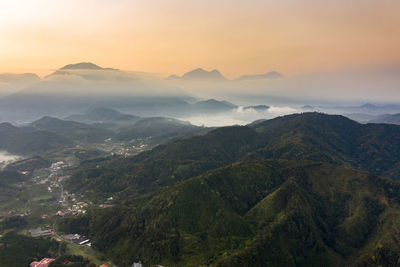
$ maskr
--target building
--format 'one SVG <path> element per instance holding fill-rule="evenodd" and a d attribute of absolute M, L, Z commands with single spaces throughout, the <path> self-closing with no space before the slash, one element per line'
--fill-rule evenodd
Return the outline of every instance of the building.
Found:
<path fill-rule="evenodd" d="M 77 234 L 69 234 L 67 235 L 62 235 L 61 237 L 66 240 L 68 241 L 72 241 L 81 239 L 81 235 Z"/>
<path fill-rule="evenodd" d="M 35 229 L 30 229 L 29 232 L 33 238 L 34 237 L 45 236 L 51 235 L 51 231 L 47 230 L 49 229 L 43 230 L 39 227 Z"/>
<path fill-rule="evenodd" d="M 90 242 L 90 240 L 88 239 L 84 240 L 83 241 L 78 244 L 80 245 L 84 245 Z"/>
<path fill-rule="evenodd" d="M 30 263 L 30 267 L 45 267 L 49 266 L 51 262 L 55 261 L 55 259 L 49 258 L 45 258 L 43 259 L 39 262 L 34 262 Z"/>
<path fill-rule="evenodd" d="M 61 236 L 64 240 L 72 242 L 79 245 L 84 245 L 88 246 L 90 244 L 90 240 L 85 236 L 77 234 L 70 234 L 66 235 L 63 235 Z"/>

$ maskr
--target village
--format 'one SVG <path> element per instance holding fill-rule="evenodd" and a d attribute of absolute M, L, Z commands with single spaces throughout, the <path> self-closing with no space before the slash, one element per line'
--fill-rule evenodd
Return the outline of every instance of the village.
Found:
<path fill-rule="evenodd" d="M 53 152 L 45 156 L 51 161 L 47 167 L 38 167 L 34 164 L 27 165 L 27 168 L 17 168 L 19 174 L 27 178 L 22 181 L 15 184 L 20 190 L 20 195 L 9 202 L 0 207 L 0 221 L 5 218 L 10 217 L 19 217 L 30 221 L 29 226 L 20 233 L 35 238 L 50 238 L 67 244 L 68 252 L 85 255 L 89 254 L 94 262 L 99 263 L 103 257 L 100 253 L 93 250 L 90 238 L 80 233 L 73 232 L 67 233 L 57 231 L 57 221 L 73 216 L 80 216 L 86 214 L 90 208 L 110 208 L 114 206 L 114 196 L 110 195 L 101 202 L 94 203 L 83 195 L 77 194 L 66 189 L 63 184 L 69 179 L 81 162 L 92 157 L 106 156 L 121 156 L 126 157 L 135 155 L 151 147 L 151 137 L 134 139 L 126 142 L 116 142 L 110 138 L 95 147 L 77 145 L 73 148 Z M 52 258 L 44 258 L 39 261 L 35 261 L 30 264 L 31 267 L 39 267 L 48 266 L 56 259 Z M 117 266 L 106 260 L 102 265 L 98 264 L 97 266 Z M 131 266 L 138 267 L 144 266 L 139 262 L 134 262 Z M 0 239 L 5 234 L 0 232 Z"/>
<path fill-rule="evenodd" d="M 115 155 L 122 156 L 126 156 L 124 157 L 132 156 L 149 149 L 150 147 L 149 143 L 150 144 L 152 137 L 150 136 L 151 137 L 133 139 L 129 141 L 125 142 L 116 142 L 111 138 L 105 139 L 103 144 L 97 144 L 96 149 L 100 149 L 110 154 L 108 155 L 115 156 Z"/>
<path fill-rule="evenodd" d="M 68 179 L 71 176 L 66 174 L 66 170 L 72 167 L 70 163 L 65 160 L 59 160 L 52 163 L 50 167 L 33 171 L 32 173 L 26 170 L 21 170 L 20 173 L 27 176 L 32 175 L 31 182 L 24 182 L 18 185 L 22 188 L 30 188 L 29 192 L 34 191 L 32 195 L 34 199 L 28 199 L 24 205 L 8 211 L 5 216 L 18 216 L 23 217 L 32 216 L 37 217 L 39 224 L 27 230 L 27 235 L 34 238 L 43 237 L 50 237 L 60 242 L 66 242 L 72 247 L 76 247 L 75 250 L 91 250 L 91 244 L 90 240 L 87 236 L 76 233 L 58 233 L 56 230 L 56 224 L 57 218 L 62 218 L 72 216 L 77 216 L 85 214 L 90 207 L 108 208 L 113 206 L 113 197 L 111 196 L 102 203 L 94 204 L 93 202 L 85 200 L 81 196 L 77 196 L 73 193 L 71 193 L 64 189 L 62 182 Z M 47 267 L 56 259 L 52 258 L 44 258 L 39 261 L 35 261 L 30 264 L 31 267 Z M 117 266 L 113 264 L 102 264 L 101 267 Z M 132 266 L 142 267 L 141 263 L 135 263 Z M 39 208 L 35 207 L 35 202 L 39 202 Z M 66 262 L 65 266 L 69 266 L 68 262 Z M 38 201 L 34 201 L 35 197 Z"/>
<path fill-rule="evenodd" d="M 70 177 L 69 175 L 63 175 L 63 170 L 71 166 L 63 161 L 58 161 L 51 164 L 47 171 L 48 171 L 47 176 L 34 176 L 33 181 L 37 184 L 46 185 L 48 193 L 52 193 L 59 192 L 59 196 L 57 200 L 47 204 L 49 204 L 57 208 L 57 211 L 53 213 L 45 213 L 41 214 L 41 219 L 47 219 L 53 216 L 58 216 L 63 217 L 81 215 L 86 213 L 89 207 L 94 206 L 93 202 L 89 201 L 78 200 L 77 196 L 73 193 L 69 193 L 68 191 L 63 188 L 62 182 Z M 112 207 L 113 196 L 111 196 L 103 203 L 96 205 L 101 208 L 105 208 Z M 50 227 L 44 231 L 46 233 L 51 231 Z M 20 215 L 26 216 L 28 214 L 25 213 Z M 72 234 L 76 237 L 78 234 Z M 75 240 L 76 238 L 72 239 Z"/>

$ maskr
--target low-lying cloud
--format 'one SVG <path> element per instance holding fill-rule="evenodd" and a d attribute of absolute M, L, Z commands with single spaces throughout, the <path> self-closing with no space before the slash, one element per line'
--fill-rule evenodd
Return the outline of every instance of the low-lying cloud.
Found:
<path fill-rule="evenodd" d="M 193 116 L 184 117 L 179 119 L 185 120 L 190 122 L 194 125 L 201 126 L 214 127 L 234 125 L 245 125 L 257 120 L 264 119 L 271 119 L 280 116 L 301 112 L 301 110 L 292 107 L 284 106 L 272 106 L 268 109 L 260 111 L 253 108 L 246 108 L 240 105 L 239 107 L 229 112 L 222 113 L 216 114 L 204 114 Z"/>

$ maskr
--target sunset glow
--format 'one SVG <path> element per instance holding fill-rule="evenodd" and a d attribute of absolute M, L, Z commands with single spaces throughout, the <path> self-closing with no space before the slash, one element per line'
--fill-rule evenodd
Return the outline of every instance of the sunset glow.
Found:
<path fill-rule="evenodd" d="M 253 0 L 249 1 L 183 1 L 179 0 L 167 1 L 151 0 L 147 1 L 65 0 L 56 1 L 46 0 L 1 0 L 0 5 L 0 72 L 34 72 L 44 76 L 60 66 L 73 62 L 90 61 L 103 66 L 168 74 L 175 73 L 180 74 L 194 68 L 218 69 L 230 78 L 249 73 L 260 73 L 275 70 L 291 75 L 302 73 L 394 63 L 400 61 L 400 2 L 387 0 L 323 1 L 302 0 L 268 1 Z"/>

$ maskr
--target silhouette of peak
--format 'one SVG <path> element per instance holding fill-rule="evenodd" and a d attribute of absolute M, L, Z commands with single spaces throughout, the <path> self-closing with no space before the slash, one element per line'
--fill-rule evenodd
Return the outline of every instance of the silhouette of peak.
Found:
<path fill-rule="evenodd" d="M 61 68 L 61 70 L 100 70 L 104 69 L 95 64 L 88 62 L 80 62 L 82 63 L 70 64 L 69 64 Z"/>

